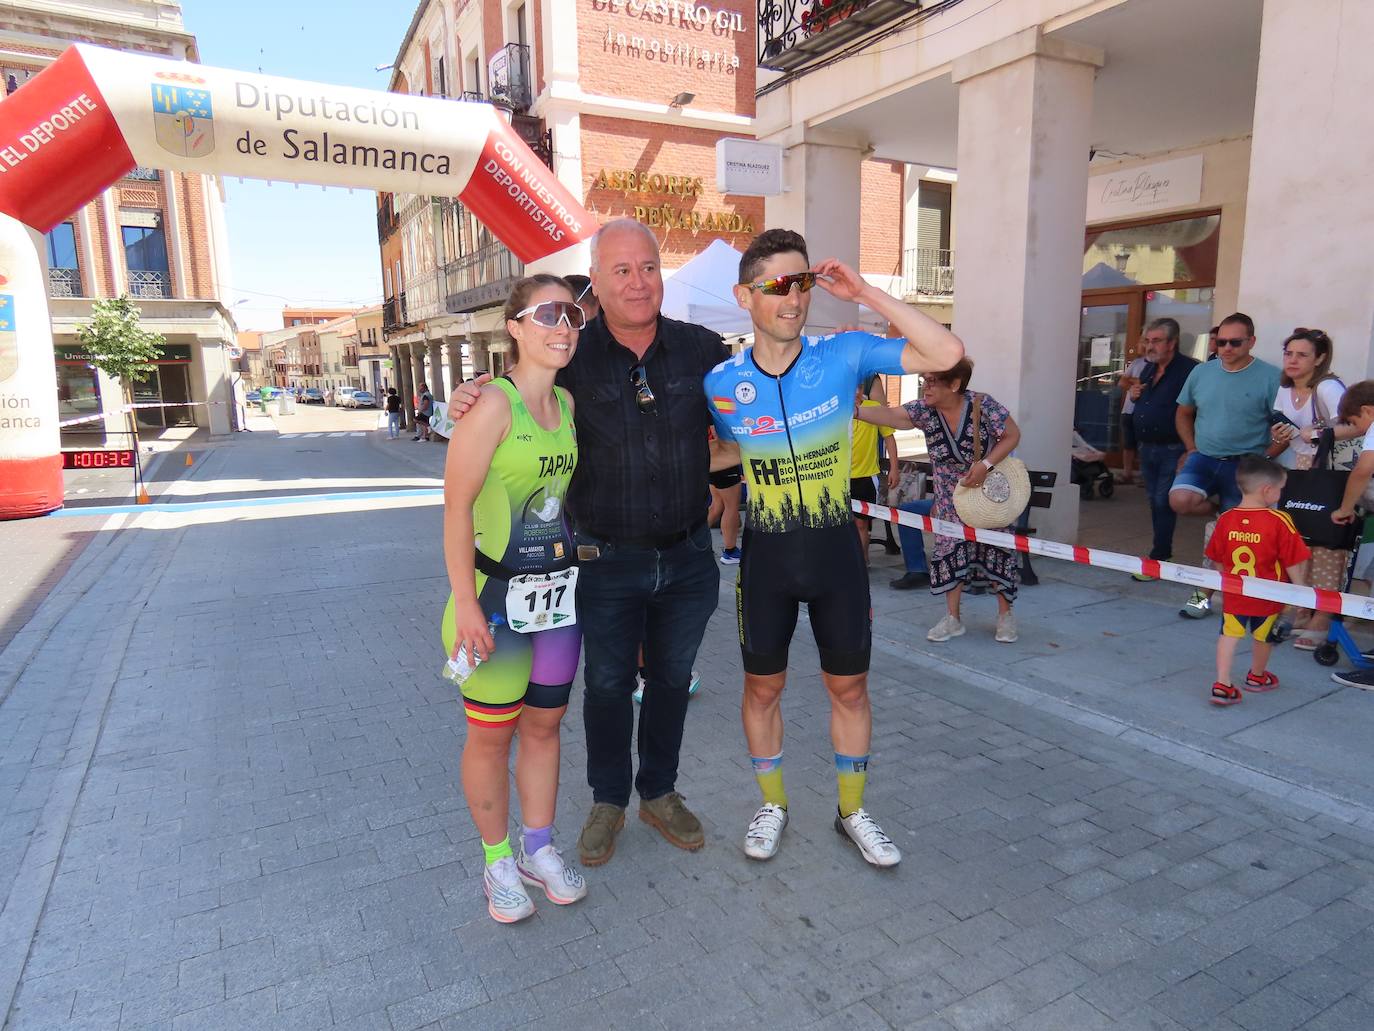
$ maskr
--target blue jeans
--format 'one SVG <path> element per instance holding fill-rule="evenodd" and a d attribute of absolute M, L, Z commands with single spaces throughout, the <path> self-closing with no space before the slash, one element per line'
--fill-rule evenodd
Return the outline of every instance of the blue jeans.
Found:
<path fill-rule="evenodd" d="M 688 539 L 664 550 L 611 545 L 579 532 L 577 542 L 601 547 L 601 558 L 581 563 L 577 596 L 578 618 L 584 640 L 584 722 L 587 746 L 587 776 L 594 802 L 628 806 L 633 774 L 631 746 L 635 731 L 633 695 L 640 641 L 644 643 L 647 682 L 639 714 L 638 739 L 639 771 L 632 784 L 642 799 L 653 800 L 675 790 L 692 668 L 710 616 L 718 606 L 720 576 L 709 529 L 703 525 Z"/>
<path fill-rule="evenodd" d="M 898 524 L 899 538 L 907 572 L 927 572 L 927 563 L 924 548 L 922 531 L 904 524 Z M 934 508 L 934 498 L 927 498 L 919 500 L 906 502 L 898 506 L 899 511 L 928 516 Z"/>
<path fill-rule="evenodd" d="M 1148 558 L 1163 561 L 1171 559 L 1173 538 L 1178 517 L 1170 506 L 1169 497 L 1179 459 L 1185 451 L 1183 444 L 1157 444 L 1145 443 L 1138 446 L 1138 465 L 1144 480 L 1153 528 L 1153 542 Z"/>
<path fill-rule="evenodd" d="M 1206 455 L 1200 452 L 1194 452 L 1187 459 L 1183 467 L 1174 478 L 1171 490 L 1185 490 L 1207 497 L 1216 494 L 1220 504 L 1220 511 L 1224 512 L 1236 506 L 1241 501 L 1241 493 L 1236 482 L 1237 457 L 1219 458 Z"/>
<path fill-rule="evenodd" d="M 399 436 L 401 425 L 402 412 L 388 412 L 388 432 L 390 437 L 394 438 Z"/>

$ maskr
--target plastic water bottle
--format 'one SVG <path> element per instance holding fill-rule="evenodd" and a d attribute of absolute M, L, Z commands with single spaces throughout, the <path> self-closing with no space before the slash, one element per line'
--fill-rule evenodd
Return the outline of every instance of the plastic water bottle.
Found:
<path fill-rule="evenodd" d="M 456 685 L 460 685 L 467 680 L 483 661 L 470 644 L 471 660 L 463 649 L 459 648 L 457 655 L 448 659 L 442 672 L 443 677 Z M 498 628 L 506 623 L 504 617 L 499 614 L 492 614 L 487 625 L 488 633 L 494 638 Z"/>

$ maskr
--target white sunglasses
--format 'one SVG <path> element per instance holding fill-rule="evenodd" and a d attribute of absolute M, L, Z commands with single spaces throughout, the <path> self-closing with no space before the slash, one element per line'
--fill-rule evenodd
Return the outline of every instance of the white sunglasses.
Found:
<path fill-rule="evenodd" d="M 557 328 L 560 323 L 566 324 L 571 330 L 582 330 L 586 323 L 585 312 L 574 302 L 549 300 L 528 307 L 516 313 L 515 320 L 519 320 L 527 315 L 531 315 L 531 321 L 538 325 L 552 329 Z"/>

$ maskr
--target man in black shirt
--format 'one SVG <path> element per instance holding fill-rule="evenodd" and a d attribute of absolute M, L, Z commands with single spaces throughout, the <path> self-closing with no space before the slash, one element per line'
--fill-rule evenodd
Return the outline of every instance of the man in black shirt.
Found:
<path fill-rule="evenodd" d="M 719 571 L 708 526 L 709 416 L 703 385 L 704 375 L 729 355 L 720 337 L 706 328 L 661 317 L 663 286 L 658 245 L 650 229 L 627 218 L 603 225 L 592 242 L 591 284 L 602 310 L 581 332 L 574 358 L 557 378 L 575 400 L 579 458 L 567 499 L 581 564 L 576 604 L 585 647 L 584 708 L 588 773 L 594 804 L 578 839 L 582 864 L 596 866 L 611 859 L 633 788 L 641 798 L 640 817 L 680 848 L 695 850 L 704 844 L 704 831 L 675 788 L 693 662 L 718 599 Z M 646 682 L 638 729 L 639 774 L 635 775 L 630 751 L 635 729 L 633 695 L 640 641 L 644 643 Z M 476 384 L 455 391 L 455 407 L 466 408 L 476 396 Z"/>
<path fill-rule="evenodd" d="M 1185 448 L 1177 432 L 1175 420 L 1180 392 L 1191 371 L 1198 363 L 1190 357 L 1178 354 L 1180 327 L 1176 320 L 1165 317 L 1151 322 L 1144 336 L 1144 354 L 1147 363 L 1142 371 L 1140 381 L 1131 388 L 1131 397 L 1136 402 L 1132 417 L 1137 441 L 1139 465 L 1144 480 L 1152 518 L 1153 542 L 1149 558 L 1161 561 L 1170 560 L 1177 516 L 1169 504 L 1169 491 Z M 1150 575 L 1140 573 L 1132 575 L 1138 580 L 1154 580 Z"/>

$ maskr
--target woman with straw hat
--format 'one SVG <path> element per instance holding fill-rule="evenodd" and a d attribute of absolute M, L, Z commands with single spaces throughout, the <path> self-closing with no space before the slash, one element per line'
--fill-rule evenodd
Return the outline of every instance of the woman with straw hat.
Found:
<path fill-rule="evenodd" d="M 899 429 L 921 429 L 925 436 L 935 490 L 934 518 L 962 523 L 955 505 L 956 487 L 979 488 L 1000 461 L 1010 456 L 1020 440 L 1020 430 L 1005 406 L 989 396 L 968 391 L 973 362 L 966 357 L 945 373 L 925 374 L 922 398 L 897 408 L 863 407 L 856 414 L 857 419 Z M 996 641 L 1009 644 L 1017 639 L 1017 624 L 1012 609 L 1018 588 L 1020 562 L 1017 553 L 979 542 L 937 535 L 930 571 L 931 593 L 944 596 L 948 613 L 926 634 L 929 641 L 942 642 L 966 633 L 959 616 L 963 586 L 976 575 L 989 581 L 997 599 L 999 612 L 995 632 Z"/>

